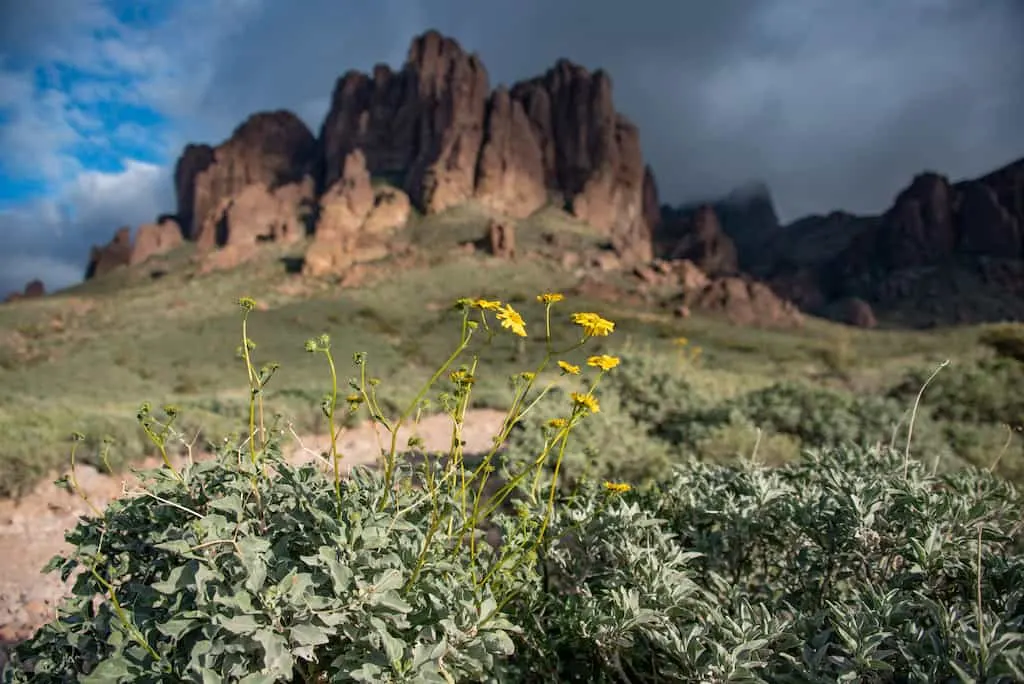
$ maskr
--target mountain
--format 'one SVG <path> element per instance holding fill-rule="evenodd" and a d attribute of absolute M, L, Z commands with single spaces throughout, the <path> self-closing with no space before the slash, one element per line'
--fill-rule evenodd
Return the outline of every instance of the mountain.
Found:
<path fill-rule="evenodd" d="M 344 277 L 352 268 L 404 249 L 402 230 L 414 216 L 434 216 L 472 205 L 492 218 L 480 225 L 482 244 L 507 256 L 515 253 L 515 224 L 552 208 L 585 225 L 602 242 L 602 254 L 563 253 L 554 260 L 562 265 L 586 262 L 639 280 L 639 288 L 686 290 L 677 307 L 686 312 L 691 302 L 728 311 L 739 297 L 742 320 L 799 322 L 794 308 L 857 325 L 889 324 L 919 326 L 1024 318 L 1024 159 L 978 179 L 953 183 L 934 171 L 918 175 L 881 216 L 858 216 L 838 211 L 781 225 L 767 185 L 751 182 L 722 197 L 673 207 L 660 203 L 656 178 L 642 157 L 639 129 L 615 109 L 610 76 L 561 58 L 541 76 L 492 89 L 485 65 L 453 39 L 432 30 L 414 38 L 400 70 L 377 64 L 370 73 L 348 71 L 336 81 L 327 115 L 316 133 L 286 109 L 254 113 L 218 145 L 188 144 L 174 167 L 175 211 L 135 230 L 120 227 L 109 244 L 92 249 L 86 271 L 87 280 L 140 263 L 189 243 L 219 268 L 231 268 L 252 258 L 263 244 L 301 245 L 305 254 L 295 269 L 305 277 Z"/>
<path fill-rule="evenodd" d="M 553 203 L 597 229 L 624 263 L 640 263 L 651 259 L 651 227 L 647 218 L 657 211 L 657 198 L 645 193 L 645 169 L 637 128 L 614 109 L 611 81 L 605 71 L 590 71 L 563 58 L 542 76 L 492 90 L 484 65 L 452 39 L 430 30 L 412 41 L 405 64 L 398 72 L 379 64 L 371 74 L 350 71 L 337 80 L 328 114 L 316 136 L 291 112 L 281 110 L 254 114 L 219 145 L 189 144 L 175 166 L 176 214 L 159 225 L 176 224 L 181 237 L 203 250 L 228 248 L 240 253 L 260 242 L 290 242 L 313 235 L 306 272 L 320 275 L 347 267 L 363 245 L 383 241 L 415 211 L 433 215 L 472 201 L 495 213 L 515 219 L 525 217 Z M 140 250 L 121 232 L 110 245 L 93 251 L 88 276 L 100 275 L 117 264 L 130 264 Z M 164 239 L 149 239 L 148 253 L 175 245 L 172 228 L 162 228 Z M 655 209 L 644 206 L 645 196 Z"/>
<path fill-rule="evenodd" d="M 834 308 L 847 309 L 843 303 L 855 300 L 868 304 L 881 321 L 916 327 L 1024 319 L 1024 158 L 979 178 L 953 182 L 938 172 L 919 173 L 896 197 L 889 210 L 878 216 L 855 216 L 839 212 L 802 219 L 778 230 L 770 249 L 763 249 L 756 275 L 768 281 L 780 296 L 793 300 L 806 310 L 833 316 Z"/>

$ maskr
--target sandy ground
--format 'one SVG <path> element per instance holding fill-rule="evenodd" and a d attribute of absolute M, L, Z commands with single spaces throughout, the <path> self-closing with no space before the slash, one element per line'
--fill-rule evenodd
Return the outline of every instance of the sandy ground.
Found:
<path fill-rule="evenodd" d="M 64 540 L 64 533 L 74 527 L 81 515 L 88 512 L 88 506 L 78 497 L 55 487 L 50 479 L 42 483 L 30 494 L 17 502 L 8 500 L 0 501 L 0 670 L 4 665 L 6 648 L 32 634 L 34 630 L 54 617 L 56 607 L 69 588 L 54 575 L 41 575 L 40 570 L 55 554 L 71 552 L 71 547 Z M 344 465 L 349 468 L 357 464 L 374 464 L 380 453 L 380 442 L 388 436 L 382 429 L 366 424 L 341 433 L 338 450 L 344 455 Z M 131 473 L 114 477 L 85 466 L 76 469 L 79 483 L 94 504 L 101 508 L 136 485 L 137 481 Z M 484 409 L 469 411 L 463 431 L 466 453 L 483 453 L 490 449 L 505 417 L 505 412 Z M 423 418 L 413 431 L 403 429 L 398 444 L 404 446 L 412 431 L 422 439 L 427 451 L 447 451 L 451 438 L 451 419 L 444 414 Z M 289 456 L 296 462 L 312 460 L 328 443 L 326 436 L 299 436 L 293 443 Z M 142 462 L 143 467 L 159 466 L 158 458 Z"/>

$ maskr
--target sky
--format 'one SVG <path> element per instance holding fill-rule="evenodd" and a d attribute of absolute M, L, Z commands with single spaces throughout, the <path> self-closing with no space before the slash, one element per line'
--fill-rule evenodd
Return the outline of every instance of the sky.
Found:
<path fill-rule="evenodd" d="M 675 203 L 715 197 L 749 181 L 767 183 L 783 221 L 839 209 L 860 213 L 881 213 L 915 173 L 930 169 L 958 179 L 980 175 L 1024 156 L 1024 6 L 1020 0 L 630 0 L 490 0 L 485 11 L 477 0 L 0 0 L 0 295 L 38 276 L 53 290 L 81 281 L 90 245 L 105 243 L 120 225 L 138 226 L 176 208 L 171 179 L 176 158 L 186 142 L 220 143 L 249 115 L 263 109 L 291 108 L 316 132 L 324 118 L 335 79 L 349 69 L 369 70 L 376 62 L 400 66 L 413 36 L 436 27 L 482 57 L 493 86 L 540 74 L 562 56 L 611 75 L 617 108 L 639 126 L 645 155 L 655 171 L 663 202 Z"/>

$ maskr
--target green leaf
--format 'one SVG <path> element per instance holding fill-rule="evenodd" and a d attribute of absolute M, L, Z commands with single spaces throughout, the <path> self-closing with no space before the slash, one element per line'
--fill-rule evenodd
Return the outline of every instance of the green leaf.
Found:
<path fill-rule="evenodd" d="M 249 615 L 243 614 L 229 617 L 218 616 L 216 619 L 217 624 L 233 634 L 242 635 L 250 635 L 263 627 L 255 615 Z"/>
<path fill-rule="evenodd" d="M 290 631 L 290 636 L 292 643 L 303 646 L 318 645 L 327 643 L 331 632 L 324 628 L 309 624 L 299 624 L 293 626 Z"/>
<path fill-rule="evenodd" d="M 234 513 L 237 519 L 242 519 L 244 512 L 244 504 L 241 498 L 238 494 L 229 494 L 220 498 L 211 500 L 208 505 L 212 509 Z"/>
<path fill-rule="evenodd" d="M 374 684 L 381 681 L 380 675 L 384 671 L 379 666 L 369 663 L 364 663 L 359 668 L 349 671 L 348 674 L 354 681 Z"/>
<path fill-rule="evenodd" d="M 405 643 L 391 635 L 385 623 L 380 619 L 375 617 L 371 617 L 370 622 L 376 634 L 380 637 L 382 646 L 389 662 L 394 666 L 400 665 L 405 648 Z"/>
<path fill-rule="evenodd" d="M 283 637 L 269 629 L 263 629 L 253 635 L 254 639 L 262 645 L 264 652 L 264 670 L 276 673 L 280 676 L 291 677 L 294 664 L 294 660 Z"/>
<path fill-rule="evenodd" d="M 319 550 L 319 556 L 324 562 L 328 570 L 332 581 L 335 594 L 342 594 L 348 592 L 352 582 L 353 574 L 350 568 L 341 562 L 337 549 L 332 547 L 322 546 Z"/>
<path fill-rule="evenodd" d="M 121 657 L 113 656 L 102 661 L 87 675 L 80 676 L 78 680 L 84 684 L 107 684 L 115 682 L 136 682 L 137 668 L 132 668 L 130 663 Z"/>
<path fill-rule="evenodd" d="M 165 579 L 153 582 L 149 585 L 153 590 L 166 595 L 176 595 L 195 586 L 196 570 L 197 565 L 195 561 L 190 561 L 172 568 Z"/>
<path fill-rule="evenodd" d="M 374 595 L 371 604 L 380 607 L 402 614 L 406 614 L 412 611 L 413 607 L 407 602 L 394 590 L 388 590 L 386 592 Z"/>
<path fill-rule="evenodd" d="M 412 663 L 413 669 L 418 669 L 422 667 L 427 663 L 435 663 L 447 650 L 447 639 L 443 636 L 440 642 L 432 644 L 416 643 L 412 649 Z"/>

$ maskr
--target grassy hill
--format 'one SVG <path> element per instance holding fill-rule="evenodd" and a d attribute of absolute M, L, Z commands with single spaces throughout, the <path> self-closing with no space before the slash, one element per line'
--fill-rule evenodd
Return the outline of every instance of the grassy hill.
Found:
<path fill-rule="evenodd" d="M 66 462 L 71 432 L 84 432 L 92 454 L 106 434 L 116 438 L 111 460 L 119 465 L 147 451 L 146 442 L 133 417 L 140 402 L 173 403 L 182 410 L 181 425 L 213 439 L 238 428 L 248 406 L 243 368 L 233 354 L 241 342 L 237 297 L 250 296 L 260 302 L 249 327 L 262 361 L 282 364 L 266 400 L 304 432 L 324 430 L 318 403 L 325 389 L 322 362 L 302 350 L 306 338 L 329 332 L 343 364 L 357 351 L 368 352 L 372 371 L 383 380 L 382 397 L 392 406 L 409 399 L 414 380 L 422 382 L 453 348 L 459 332 L 453 302 L 464 295 L 501 298 L 519 307 L 534 332 L 542 322 L 542 307 L 533 300 L 538 291 L 572 291 L 579 278 L 549 261 L 523 259 L 507 262 L 458 250 L 458 245 L 481 237 L 485 224 L 480 211 L 467 207 L 413 222 L 407 237 L 425 256 L 412 268 L 387 259 L 371 264 L 364 281 L 351 288 L 292 274 L 304 246 L 267 247 L 240 268 L 204 272 L 188 246 L 137 268 L 122 270 L 40 300 L 24 300 L 0 308 L 0 496 L 16 494 Z M 653 375 L 680 378 L 695 412 L 661 417 L 674 425 L 648 424 L 650 434 L 674 434 L 670 447 L 726 459 L 753 446 L 762 427 L 761 445 L 786 459 L 829 431 L 800 434 L 794 425 L 818 402 L 833 406 L 820 420 L 840 426 L 851 411 L 884 411 L 880 424 L 912 407 L 918 381 L 946 358 L 951 362 L 924 397 L 918 437 L 949 451 L 941 456 L 988 464 L 1008 444 L 997 468 L 1014 477 L 1022 474 L 1020 440 L 1009 438 L 1003 423 L 1012 423 L 1014 384 L 1020 374 L 1014 361 L 992 362 L 992 353 L 978 343 L 979 328 L 920 331 L 865 331 L 810 318 L 801 330 L 771 331 L 740 327 L 698 312 L 684 322 L 659 309 L 571 295 L 571 310 L 598 310 L 618 323 L 608 350 L 642 360 Z M 505 378 L 537 361 L 544 350 L 539 334 L 521 343 L 500 335 L 484 358 L 487 370 L 475 401 L 501 408 L 511 397 Z M 543 233 L 557 231 L 568 251 L 596 243 L 583 226 L 552 210 L 516 227 L 521 252 L 543 244 Z M 889 394 L 894 396 L 886 408 L 870 407 L 862 399 Z M 960 401 L 958 391 L 984 414 L 952 410 Z M 695 361 L 677 342 L 681 336 L 703 351 Z M 810 394 L 775 386 L 788 381 Z"/>
<path fill-rule="evenodd" d="M 476 455 L 390 464 L 346 479 L 285 461 L 278 450 L 233 440 L 212 460 L 150 476 L 143 496 L 123 497 L 67 534 L 76 552 L 49 565 L 60 574 L 86 563 L 63 612 L 15 650 L 5 681 L 122 680 L 358 681 L 659 682 L 692 681 L 1019 681 L 1024 674 L 1020 495 L 1008 481 L 1024 481 L 1024 458 L 1019 439 L 1024 340 L 1019 328 L 865 332 L 810 318 L 800 330 L 740 328 L 709 314 L 679 320 L 665 307 L 621 297 L 622 275 L 597 274 L 603 287 L 583 286 L 579 276 L 549 259 L 497 260 L 459 247 L 479 237 L 485 225 L 471 207 L 414 224 L 409 240 L 420 249 L 414 264 L 396 255 L 372 264 L 346 285 L 293 275 L 302 248 L 266 248 L 239 269 L 212 270 L 187 249 L 44 299 L 0 307 L 0 495 L 17 495 L 66 462 L 72 431 L 86 435 L 85 460 L 96 460 L 105 435 L 114 437 L 113 463 L 119 467 L 150 450 L 135 417 L 142 401 L 178 406 L 178 427 L 211 441 L 248 431 L 247 367 L 233 352 L 243 343 L 241 297 L 257 300 L 246 318 L 255 366 L 280 363 L 265 393 L 266 404 L 303 432 L 325 432 L 320 401 L 330 382 L 323 354 L 306 352 L 305 341 L 329 333 L 344 395 L 355 353 L 365 352 L 383 413 L 393 418 L 459 343 L 462 321 L 453 305 L 461 296 L 501 299 L 522 312 L 529 336 L 476 334 L 465 360 L 481 355 L 471 383 L 442 378 L 427 398 L 450 407 L 472 387 L 473 406 L 509 407 L 527 372 L 546 355 L 543 291 L 566 293 L 552 309 L 552 343 L 557 347 L 579 340 L 569 313 L 592 310 L 615 322 L 614 335 L 589 338 L 584 350 L 557 358 L 583 367 L 588 355 L 608 353 L 621 359 L 597 386 L 598 413 L 570 395 L 595 377 L 547 373 L 538 380 L 552 387 L 508 434 L 507 448 L 492 462 Z M 518 232 L 523 251 L 545 244 L 545 227 L 565 221 L 553 211 Z M 515 489 L 471 483 L 492 464 Z M 594 237 L 569 225 L 569 239 L 592 244 Z"/>

